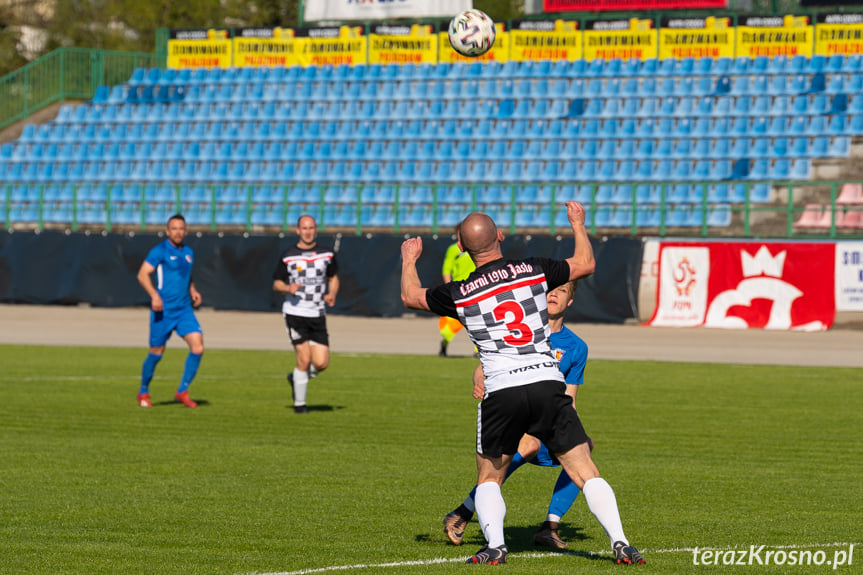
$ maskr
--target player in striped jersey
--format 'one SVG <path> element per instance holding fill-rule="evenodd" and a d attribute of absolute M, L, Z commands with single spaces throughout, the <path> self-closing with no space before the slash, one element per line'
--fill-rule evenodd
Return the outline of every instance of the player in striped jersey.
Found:
<path fill-rule="evenodd" d="M 296 354 L 296 368 L 286 376 L 291 385 L 295 413 L 307 413 L 306 398 L 309 380 L 328 367 L 329 359 L 329 342 L 326 324 L 325 305 L 334 307 L 339 286 L 338 270 L 334 251 L 331 247 L 319 245 L 316 240 L 317 234 L 316 222 L 311 215 L 303 215 L 298 219 L 297 228 L 298 241 L 296 245 L 284 251 L 279 258 L 273 274 L 273 290 L 285 296 L 282 309 L 288 333 Z"/>
<path fill-rule="evenodd" d="M 500 244 L 504 238 L 488 214 L 473 212 L 460 225 L 460 242 L 478 267 L 467 279 L 428 289 L 422 287 L 416 268 L 422 249 L 422 238 L 410 238 L 402 244 L 401 297 L 405 307 L 457 318 L 463 323 L 479 353 L 485 380 L 485 394 L 478 408 L 476 450 L 478 476 L 475 502 L 479 522 L 488 544 L 469 559 L 469 563 L 505 563 L 508 551 L 505 544 L 503 530 L 505 506 L 500 487 L 523 434 L 527 433 L 541 440 L 557 458 L 575 484 L 583 491 L 587 505 L 608 534 L 617 563 L 644 563 L 643 558 L 625 537 L 613 489 L 600 475 L 591 457 L 588 437 L 565 389 L 565 381 L 549 343 L 550 333 L 546 293 L 565 283 L 594 273 L 595 263 L 585 224 L 585 210 L 579 202 L 566 202 L 568 218 L 575 236 L 574 255 L 564 261 L 541 258 L 503 259 Z"/>
<path fill-rule="evenodd" d="M 571 281 L 549 292 L 547 296 L 549 313 L 550 343 L 566 382 L 566 393 L 572 397 L 574 407 L 578 390 L 584 381 L 584 371 L 588 354 L 587 343 L 565 326 L 563 321 L 566 311 L 572 303 L 577 281 Z M 561 518 L 572 506 L 580 491 L 565 471 L 561 470 L 555 483 L 546 519 L 534 536 L 535 545 L 564 549 L 569 546 L 558 535 L 558 525 Z M 559 467 L 559 463 L 549 452 L 547 447 L 534 437 L 525 434 L 522 438 L 506 473 L 505 480 L 516 470 L 526 463 L 544 467 Z M 458 545 L 462 543 L 465 527 L 474 515 L 476 485 L 464 501 L 444 518 L 444 532 L 453 544 Z M 473 398 L 480 399 L 484 396 L 485 379 L 480 365 L 474 372 Z"/>

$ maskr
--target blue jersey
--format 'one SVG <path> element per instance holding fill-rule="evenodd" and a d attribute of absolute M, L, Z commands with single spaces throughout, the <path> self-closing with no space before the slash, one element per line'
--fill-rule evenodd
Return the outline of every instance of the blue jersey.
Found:
<path fill-rule="evenodd" d="M 165 312 L 169 313 L 191 308 L 191 297 L 189 292 L 193 262 L 193 250 L 185 245 L 176 247 L 167 239 L 150 251 L 145 261 L 155 268 L 157 277 L 156 288 L 163 301 Z"/>
<path fill-rule="evenodd" d="M 559 331 L 550 334 L 550 341 L 553 351 L 559 363 L 559 367 L 565 378 L 567 385 L 579 385 L 583 384 L 583 378 L 588 352 L 587 344 L 578 336 L 565 326 Z M 537 455 L 529 462 L 535 465 L 544 466 L 555 466 L 560 465 L 550 453 L 544 443 L 541 443 Z"/>
<path fill-rule="evenodd" d="M 583 378 L 588 352 L 587 344 L 578 336 L 566 327 L 564 325 L 561 330 L 550 334 L 552 350 L 559 363 L 559 369 L 564 375 L 567 385 L 579 385 L 583 384 Z"/>

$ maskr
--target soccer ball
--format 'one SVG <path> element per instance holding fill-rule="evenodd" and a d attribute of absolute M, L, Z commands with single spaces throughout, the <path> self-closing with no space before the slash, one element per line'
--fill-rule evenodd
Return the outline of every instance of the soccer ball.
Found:
<path fill-rule="evenodd" d="M 468 9 L 456 15 L 449 24 L 448 35 L 451 46 L 458 53 L 467 57 L 477 57 L 486 53 L 494 43 L 496 35 L 494 22 L 488 15 L 478 9 Z"/>

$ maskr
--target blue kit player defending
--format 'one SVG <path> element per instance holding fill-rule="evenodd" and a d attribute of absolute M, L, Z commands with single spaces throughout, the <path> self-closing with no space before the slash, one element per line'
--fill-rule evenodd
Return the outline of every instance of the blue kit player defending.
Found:
<path fill-rule="evenodd" d="M 156 367 L 164 352 L 167 341 L 175 330 L 188 344 L 189 350 L 182 379 L 175 395 L 175 400 L 190 408 L 198 406 L 189 396 L 188 389 L 197 372 L 204 350 L 202 330 L 192 308 L 201 305 L 202 299 L 190 277 L 194 259 L 192 249 L 183 243 L 187 233 L 185 219 L 181 214 L 175 214 L 168 220 L 166 232 L 167 239 L 153 248 L 140 267 L 137 277 L 139 283 L 151 298 L 149 353 L 143 364 L 140 390 L 137 397 L 139 406 L 147 408 L 152 407 L 149 391 L 149 385 Z M 151 276 L 155 271 L 158 282 L 154 286 Z"/>
<path fill-rule="evenodd" d="M 566 393 L 572 397 L 574 408 L 578 388 L 582 383 L 588 352 L 586 343 L 562 323 L 567 308 L 572 304 L 577 281 L 571 281 L 548 292 L 547 297 L 551 347 L 566 381 Z M 557 530 L 560 519 L 570 508 L 581 491 L 562 469 L 553 490 L 546 520 L 534 536 L 535 544 L 564 550 L 568 545 L 559 536 Z M 546 446 L 533 436 L 525 434 L 522 438 L 507 471 L 504 481 L 517 469 L 525 463 L 548 467 L 559 467 L 559 463 L 549 452 Z M 461 505 L 444 517 L 444 532 L 453 544 L 458 545 L 462 543 L 465 527 L 474 515 L 476 485 Z M 479 365 L 474 373 L 474 398 L 481 399 L 484 394 L 484 376 Z"/>

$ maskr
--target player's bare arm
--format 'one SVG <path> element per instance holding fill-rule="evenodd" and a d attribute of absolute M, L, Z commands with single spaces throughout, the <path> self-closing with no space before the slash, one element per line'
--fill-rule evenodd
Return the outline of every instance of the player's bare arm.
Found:
<path fill-rule="evenodd" d="M 426 295 L 427 289 L 422 287 L 416 268 L 416 264 L 422 252 L 422 241 L 420 237 L 406 239 L 401 246 L 402 265 L 401 288 L 401 296 L 403 304 L 409 309 L 430 311 L 426 299 Z"/>
<path fill-rule="evenodd" d="M 573 408 L 577 410 L 576 403 L 577 394 L 579 386 L 578 385 L 574 385 L 566 384 L 566 394 L 570 396 L 573 402 Z"/>
<path fill-rule="evenodd" d="M 485 377 L 482 369 L 482 365 L 478 364 L 473 374 L 473 399 L 481 399 L 484 397 L 485 389 Z"/>
<path fill-rule="evenodd" d="M 340 286 L 340 283 L 337 274 L 328 279 L 328 291 L 323 297 L 324 302 L 330 307 L 334 306 L 336 301 L 336 297 Z"/>
<path fill-rule="evenodd" d="M 202 301 L 202 297 L 195 287 L 194 282 L 190 282 L 189 291 L 191 299 L 193 306 L 197 308 L 201 305 Z"/>
<path fill-rule="evenodd" d="M 163 311 L 163 302 L 151 279 L 151 274 L 155 271 L 155 267 L 145 261 L 142 264 L 137 275 L 137 280 L 142 287 L 151 298 L 151 309 L 154 311 Z"/>
<path fill-rule="evenodd" d="M 574 255 L 566 260 L 570 266 L 570 280 L 578 279 L 587 276 L 594 272 L 595 268 L 595 263 L 593 251 L 585 225 L 585 210 L 581 203 L 574 201 L 566 201 L 567 213 L 567 217 L 573 230 L 575 242 Z"/>
<path fill-rule="evenodd" d="M 282 294 L 294 295 L 299 289 L 300 285 L 295 283 L 289 284 L 281 280 L 277 279 L 273 283 L 273 291 Z"/>

